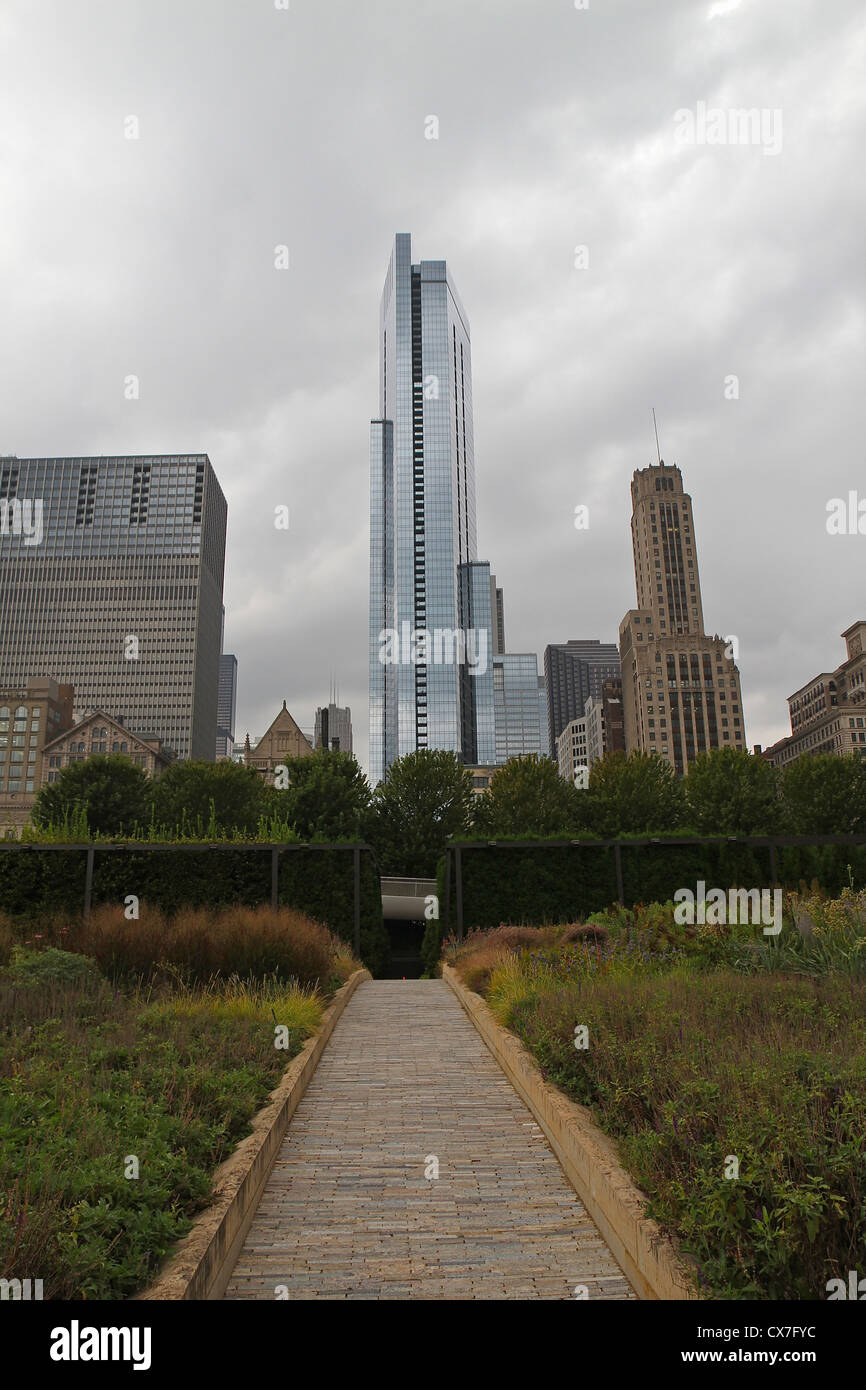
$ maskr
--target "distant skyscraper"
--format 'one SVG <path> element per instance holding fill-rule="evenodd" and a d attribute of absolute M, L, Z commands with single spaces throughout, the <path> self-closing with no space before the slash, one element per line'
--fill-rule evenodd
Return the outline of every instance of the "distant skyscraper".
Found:
<path fill-rule="evenodd" d="M 497 587 L 495 575 L 491 575 L 491 601 L 493 648 L 493 655 L 501 655 L 506 651 L 505 641 L 504 605 L 503 588 Z"/>
<path fill-rule="evenodd" d="M 625 615 L 620 625 L 625 749 L 656 752 L 682 774 L 699 753 L 718 747 L 746 747 L 739 672 L 729 639 L 704 634 L 691 498 L 684 492 L 680 468 L 660 463 L 634 472 L 631 486 L 633 548 L 638 606 Z"/>
<path fill-rule="evenodd" d="M 494 737 L 492 694 L 492 616 L 489 568 L 477 561 L 470 336 L 468 320 L 444 261 L 412 263 L 410 235 L 396 236 L 380 305 L 379 417 L 371 425 L 370 704 L 370 770 L 374 785 L 394 760 L 418 748 L 452 749 L 469 764 L 492 760 Z M 395 636 L 397 647 L 386 642 L 386 633 Z"/>
<path fill-rule="evenodd" d="M 216 756 L 220 758 L 231 757 L 234 745 L 238 662 L 235 654 L 224 654 L 220 655 L 217 721 Z"/>
<path fill-rule="evenodd" d="M 332 701 L 326 708 L 319 707 L 316 711 L 315 722 L 314 745 L 315 749 L 323 748 L 323 714 L 327 714 L 328 741 L 327 748 L 334 749 L 334 739 L 338 740 L 338 749 L 342 752 L 353 752 L 351 709 L 347 707 L 340 707 Z"/>
<path fill-rule="evenodd" d="M 122 716 L 129 729 L 157 734 L 178 757 L 215 758 L 221 615 L 227 508 L 225 500 L 207 455 L 170 456 L 0 459 L 0 687 L 25 686 L 29 677 L 50 674 L 57 682 L 74 685 L 76 705 Z"/>
<path fill-rule="evenodd" d="M 496 737 L 495 762 L 500 765 L 512 757 L 532 754 L 548 756 L 547 734 L 543 719 L 543 707 L 539 697 L 538 661 L 535 652 L 495 656 L 493 663 L 493 675 Z"/>
<path fill-rule="evenodd" d="M 586 702 L 591 695 L 600 698 L 604 680 L 620 676 L 620 660 L 618 648 L 615 643 L 602 643 L 597 639 L 572 639 L 565 643 L 548 645 L 544 654 L 544 667 L 547 691 L 550 756 L 556 756 L 557 740 L 568 723 L 585 714 Z"/>
<path fill-rule="evenodd" d="M 555 751 L 550 745 L 547 687 L 545 675 L 538 675 L 538 683 L 539 723 L 541 742 L 541 752 L 543 756 L 554 757 Z"/>

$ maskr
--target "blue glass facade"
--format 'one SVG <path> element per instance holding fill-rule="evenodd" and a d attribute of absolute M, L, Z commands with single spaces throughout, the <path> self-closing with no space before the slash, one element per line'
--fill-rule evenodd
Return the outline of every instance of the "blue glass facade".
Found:
<path fill-rule="evenodd" d="M 543 725 L 544 718 L 539 686 L 538 662 L 535 653 L 516 654 L 504 654 L 495 658 L 493 666 L 495 713 L 495 762 L 500 765 L 512 757 L 533 754 L 548 756 L 548 744 Z"/>
<path fill-rule="evenodd" d="M 370 773 L 375 785 L 392 761 L 417 748 L 451 749 L 470 763 L 479 747 L 492 747 L 492 686 L 481 671 L 482 633 L 466 630 L 470 608 L 484 624 L 488 670 L 492 651 L 489 579 L 485 604 L 471 575 L 461 580 L 461 567 L 477 562 L 470 335 L 468 321 L 444 260 L 412 264 L 410 235 L 397 234 L 388 268 L 380 306 L 379 418 L 371 424 L 370 699 Z M 467 650 L 474 654 L 477 675 L 468 676 Z M 391 633 L 399 640 L 389 649 L 384 635 Z"/>
<path fill-rule="evenodd" d="M 459 566 L 460 616 L 463 629 L 472 634 L 472 643 L 461 671 L 462 677 L 460 688 L 462 731 L 461 752 L 467 765 L 490 765 L 494 763 L 496 748 L 493 673 L 494 631 L 490 566 L 488 562 L 475 561 Z"/>

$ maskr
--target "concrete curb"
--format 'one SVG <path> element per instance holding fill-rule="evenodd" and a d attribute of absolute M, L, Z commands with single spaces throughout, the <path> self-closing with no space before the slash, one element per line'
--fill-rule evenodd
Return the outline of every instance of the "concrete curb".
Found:
<path fill-rule="evenodd" d="M 372 976 L 364 969 L 356 971 L 335 995 L 324 1014 L 318 1031 L 308 1040 L 299 1054 L 292 1060 L 266 1106 L 252 1120 L 253 1131 L 214 1173 L 214 1202 L 195 1219 L 191 1231 L 179 1242 L 162 1272 L 138 1300 L 218 1300 L 222 1298 L 290 1120 L 307 1087 L 335 1025 L 358 985 Z"/>
<path fill-rule="evenodd" d="M 444 964 L 441 972 L 496 1060 L 539 1123 L 568 1178 L 639 1297 L 650 1300 L 687 1300 L 700 1298 L 684 1260 L 655 1222 L 646 1215 L 646 1199 L 620 1164 L 615 1144 L 598 1128 L 587 1109 L 572 1102 L 543 1078 L 531 1054 L 517 1038 L 497 1022 L 486 1003 L 463 984 L 452 967 Z"/>

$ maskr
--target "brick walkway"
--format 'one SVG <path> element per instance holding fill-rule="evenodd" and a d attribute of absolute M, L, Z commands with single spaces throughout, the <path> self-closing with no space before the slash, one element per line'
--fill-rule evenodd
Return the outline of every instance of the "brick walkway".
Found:
<path fill-rule="evenodd" d="M 228 1299 L 275 1299 L 276 1285 L 287 1285 L 289 1299 L 574 1299 L 576 1285 L 585 1284 L 590 1299 L 628 1299 L 636 1296 L 561 1170 L 541 1131 L 443 980 L 362 982 L 345 1009 L 291 1123 L 226 1292 Z M 425 1163 L 432 1154 L 439 1159 L 439 1179 L 425 1178 Z"/>

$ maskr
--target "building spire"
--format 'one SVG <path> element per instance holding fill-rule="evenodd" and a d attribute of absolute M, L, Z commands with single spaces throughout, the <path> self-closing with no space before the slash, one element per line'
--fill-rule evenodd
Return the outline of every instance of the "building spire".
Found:
<path fill-rule="evenodd" d="M 660 453 L 659 440 L 656 419 L 655 409 L 653 406 L 652 411 L 658 462 L 659 466 L 663 465 Z"/>

